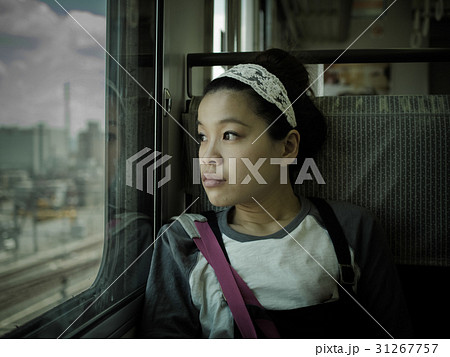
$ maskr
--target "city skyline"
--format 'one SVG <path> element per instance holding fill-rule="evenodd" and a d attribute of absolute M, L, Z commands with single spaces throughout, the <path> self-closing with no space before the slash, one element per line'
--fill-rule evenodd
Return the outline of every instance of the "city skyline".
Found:
<path fill-rule="evenodd" d="M 10 0 L 0 0 L 0 105 L 2 109 L 0 116 L 0 126 L 32 127 L 43 121 L 51 127 L 64 128 L 65 124 L 64 99 L 64 82 L 70 82 L 70 119 L 71 137 L 75 136 L 87 126 L 87 122 L 93 118 L 99 119 L 104 131 L 105 73 L 105 53 L 55 2 L 31 0 L 22 1 Z M 86 1 L 60 1 L 61 5 L 66 7 L 72 16 L 104 46 L 106 39 L 106 20 L 100 4 L 91 5 Z"/>
<path fill-rule="evenodd" d="M 104 132 L 100 126 L 101 120 L 91 120 L 86 123 L 86 127 L 79 131 L 76 137 L 71 137 L 69 147 L 65 129 L 52 127 L 42 122 L 30 127 L 0 126 L 0 173 L 17 170 L 24 170 L 33 175 L 45 175 L 54 171 L 66 172 L 69 167 L 81 168 L 90 164 L 100 167 L 104 166 L 105 145 Z"/>

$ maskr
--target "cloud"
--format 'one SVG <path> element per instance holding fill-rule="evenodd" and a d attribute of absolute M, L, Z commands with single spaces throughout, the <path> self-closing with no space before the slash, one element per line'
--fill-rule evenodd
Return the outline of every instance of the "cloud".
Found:
<path fill-rule="evenodd" d="M 33 46 L 10 46 L 6 49 L 0 46 L 0 52 L 8 51 L 8 56 L 0 56 L 0 106 L 2 110 L 0 116 L 0 125 L 12 125 L 29 126 L 43 121 L 53 126 L 62 127 L 64 122 L 63 84 L 70 81 L 71 93 L 71 122 L 72 134 L 84 128 L 86 121 L 93 119 L 104 120 L 104 93 L 105 55 L 103 51 L 71 17 L 56 14 L 48 5 L 35 0 L 1 0 L 0 11 L 0 33 L 2 37 L 29 39 Z M 82 11 L 73 11 L 69 13 L 98 41 L 104 46 L 106 35 L 106 22 L 105 17 Z"/>

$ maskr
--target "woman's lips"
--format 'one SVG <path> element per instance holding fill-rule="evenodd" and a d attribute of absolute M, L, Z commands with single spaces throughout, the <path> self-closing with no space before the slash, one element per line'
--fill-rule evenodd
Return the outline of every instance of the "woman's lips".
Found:
<path fill-rule="evenodd" d="M 202 175 L 202 181 L 204 186 L 207 187 L 214 187 L 219 186 L 225 183 L 226 180 L 225 180 L 221 177 L 214 174 L 208 174 L 206 173 Z"/>

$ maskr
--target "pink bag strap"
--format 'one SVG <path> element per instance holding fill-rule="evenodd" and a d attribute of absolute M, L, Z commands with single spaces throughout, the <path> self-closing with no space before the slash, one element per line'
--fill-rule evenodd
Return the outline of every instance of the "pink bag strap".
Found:
<path fill-rule="evenodd" d="M 208 222 L 200 222 L 196 221 L 195 224 L 201 237 L 194 238 L 195 243 L 215 272 L 226 300 L 243 338 L 257 338 L 257 334 L 251 318 L 245 304 L 246 303 L 263 308 L 251 290 L 244 281 L 228 262 Z M 256 320 L 256 322 L 267 338 L 280 338 L 279 334 L 273 322 L 269 320 Z"/>

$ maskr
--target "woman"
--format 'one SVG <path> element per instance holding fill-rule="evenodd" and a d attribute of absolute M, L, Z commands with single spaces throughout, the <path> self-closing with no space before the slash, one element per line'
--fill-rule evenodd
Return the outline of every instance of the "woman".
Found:
<path fill-rule="evenodd" d="M 253 63 L 233 67 L 208 85 L 198 111 L 199 154 L 203 186 L 212 205 L 231 207 L 218 213 L 216 217 L 230 264 L 247 284 L 276 326 L 281 337 L 297 338 L 376 337 L 409 337 L 410 327 L 397 275 L 379 225 L 367 211 L 349 204 L 334 202 L 330 203 L 348 242 L 353 278 L 349 294 L 339 283 L 342 279 L 335 250 L 323 220 L 311 201 L 294 193 L 293 187 L 297 173 L 305 158 L 314 157 L 325 139 L 326 129 L 324 119 L 306 94 L 308 86 L 308 75 L 303 65 L 285 51 L 273 49 L 261 53 Z M 202 220 L 199 215 L 182 215 L 174 224 L 164 226 L 155 245 L 147 287 L 141 335 L 148 337 L 192 337 L 231 338 L 240 336 L 214 271 L 192 241 L 199 234 L 185 220 Z M 289 173 L 287 183 L 282 177 L 282 166 L 288 164 Z"/>

